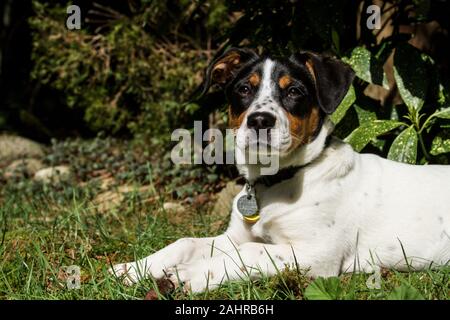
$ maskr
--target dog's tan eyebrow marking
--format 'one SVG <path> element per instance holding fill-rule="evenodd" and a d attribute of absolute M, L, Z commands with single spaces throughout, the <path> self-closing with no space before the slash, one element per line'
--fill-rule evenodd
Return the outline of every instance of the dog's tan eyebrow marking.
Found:
<path fill-rule="evenodd" d="M 255 87 L 259 85 L 261 80 L 259 75 L 257 73 L 253 73 L 249 78 L 249 81 L 251 85 Z"/>
<path fill-rule="evenodd" d="M 292 83 L 292 78 L 288 75 L 283 75 L 279 80 L 279 85 L 281 89 L 284 89 Z"/>

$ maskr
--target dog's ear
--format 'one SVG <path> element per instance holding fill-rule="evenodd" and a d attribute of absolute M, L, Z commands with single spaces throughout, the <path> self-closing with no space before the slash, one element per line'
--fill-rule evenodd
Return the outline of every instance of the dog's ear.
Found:
<path fill-rule="evenodd" d="M 355 74 L 353 70 L 346 64 L 334 58 L 304 51 L 292 56 L 291 59 L 295 62 L 304 64 L 310 73 L 315 83 L 317 101 L 320 107 L 326 114 L 330 114 L 334 112 L 341 102 L 346 94 L 354 78 Z"/>
<path fill-rule="evenodd" d="M 220 56 L 212 61 L 205 72 L 205 78 L 203 84 L 202 83 L 201 95 L 205 94 L 209 90 L 210 86 L 216 84 L 224 88 L 234 78 L 238 71 L 242 69 L 242 67 L 251 61 L 255 60 L 259 57 L 257 53 L 251 49 L 237 48 L 230 48 Z"/>

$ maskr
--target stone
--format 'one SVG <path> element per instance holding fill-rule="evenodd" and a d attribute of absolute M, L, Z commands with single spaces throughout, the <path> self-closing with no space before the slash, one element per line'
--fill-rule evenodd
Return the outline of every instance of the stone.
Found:
<path fill-rule="evenodd" d="M 43 157 L 45 154 L 45 150 L 44 146 L 36 142 L 26 138 L 12 135 L 2 134 L 0 137 L 0 165 L 4 165 L 10 163 L 11 161 L 23 158 L 34 158 L 38 159 Z"/>
<path fill-rule="evenodd" d="M 106 191 L 99 194 L 94 198 L 93 202 L 99 211 L 105 213 L 112 210 L 116 208 L 121 204 L 125 197 L 124 194 L 116 191 Z"/>
<path fill-rule="evenodd" d="M 145 196 L 150 191 L 150 186 L 145 186 L 137 187 L 130 185 L 123 185 L 111 190 L 105 191 L 100 193 L 94 198 L 93 202 L 99 211 L 105 213 L 109 211 L 113 210 L 120 206 L 120 204 L 125 200 L 125 195 L 129 193 L 136 192 L 140 194 L 141 196 Z M 147 198 L 146 201 L 150 200 L 150 198 Z"/>
<path fill-rule="evenodd" d="M 180 204 L 175 202 L 165 202 L 163 205 L 164 210 L 168 212 L 181 213 L 185 212 L 185 208 Z"/>
<path fill-rule="evenodd" d="M 215 204 L 212 210 L 212 214 L 216 216 L 227 217 L 229 216 L 232 209 L 232 205 L 234 197 L 242 190 L 243 186 L 237 184 L 233 181 L 229 181 L 226 185 L 217 195 L 217 199 Z"/>
<path fill-rule="evenodd" d="M 3 176 L 6 180 L 10 179 L 16 175 L 24 175 L 28 177 L 33 177 L 35 173 L 44 167 L 44 165 L 41 160 L 30 158 L 26 159 L 15 160 L 6 167 L 4 171 Z"/>
<path fill-rule="evenodd" d="M 65 181 L 69 179 L 71 175 L 71 171 L 69 166 L 62 165 L 60 166 L 48 167 L 40 170 L 36 172 L 34 176 L 34 180 L 39 181 L 46 183 L 55 182 Z"/>
<path fill-rule="evenodd" d="M 211 226 L 212 232 L 217 232 L 225 227 L 229 220 L 230 215 L 232 208 L 233 201 L 236 195 L 242 190 L 243 186 L 237 184 L 233 181 L 229 181 L 226 185 L 220 192 L 215 195 L 217 199 L 211 212 L 211 215 L 218 219 Z"/>

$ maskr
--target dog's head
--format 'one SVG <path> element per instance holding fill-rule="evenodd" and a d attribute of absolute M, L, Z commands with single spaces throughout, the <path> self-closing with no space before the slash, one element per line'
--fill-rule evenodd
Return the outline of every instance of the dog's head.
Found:
<path fill-rule="evenodd" d="M 213 61 L 207 69 L 204 90 L 208 90 L 209 86 L 213 84 L 221 86 L 225 92 L 229 106 L 229 116 L 230 126 L 237 130 L 237 147 L 245 148 L 252 144 L 266 144 L 273 150 L 282 155 L 311 142 L 320 130 L 325 116 L 333 113 L 344 97 L 354 77 L 354 73 L 351 68 L 338 60 L 309 52 L 301 52 L 284 59 L 275 59 L 268 56 L 260 56 L 252 50 L 232 48 Z M 266 130 L 265 134 L 251 135 L 248 131 L 259 132 Z"/>

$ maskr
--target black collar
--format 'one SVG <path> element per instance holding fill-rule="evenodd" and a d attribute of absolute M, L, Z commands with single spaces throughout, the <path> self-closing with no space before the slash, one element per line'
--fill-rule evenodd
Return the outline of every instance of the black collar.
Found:
<path fill-rule="evenodd" d="M 267 186 L 265 187 L 270 187 L 283 181 L 291 179 L 299 170 L 307 166 L 310 163 L 300 166 L 292 166 L 284 168 L 280 170 L 275 174 L 273 175 L 269 175 L 261 176 L 255 180 L 253 184 L 254 186 L 260 184 Z"/>
<path fill-rule="evenodd" d="M 252 184 L 246 181 L 247 185 L 254 186 L 260 184 L 267 186 L 265 187 L 270 187 L 283 181 L 288 180 L 295 176 L 295 175 L 299 170 L 303 169 L 313 163 L 322 153 L 330 144 L 331 136 L 328 136 L 325 141 L 325 144 L 323 149 L 318 156 L 309 162 L 303 165 L 297 166 L 290 166 L 279 170 L 276 174 L 272 175 L 267 175 L 258 177 Z"/>

